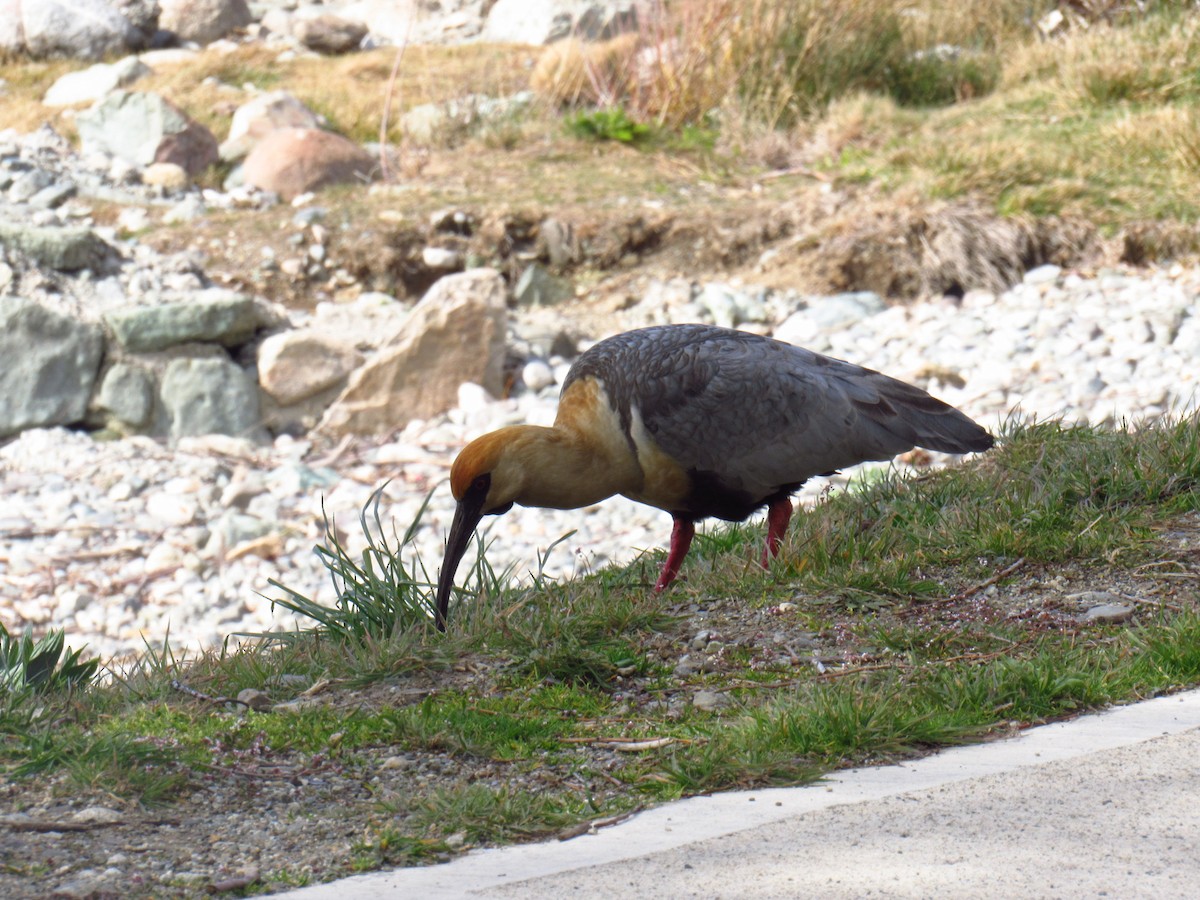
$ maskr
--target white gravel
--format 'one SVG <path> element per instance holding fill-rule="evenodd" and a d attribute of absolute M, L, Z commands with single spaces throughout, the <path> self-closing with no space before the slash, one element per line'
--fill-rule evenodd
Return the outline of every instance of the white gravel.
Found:
<path fill-rule="evenodd" d="M 492 402 L 477 391 L 463 391 L 464 406 L 427 423 L 415 423 L 390 442 L 358 440 L 335 452 L 283 437 L 267 448 L 227 438 L 192 439 L 172 451 L 144 438 L 99 444 L 83 434 L 59 430 L 31 430 L 0 448 L 0 619 L 9 629 L 65 627 L 70 644 L 112 658 L 170 639 L 177 648 L 211 647 L 232 634 L 295 625 L 266 599 L 281 594 L 267 583 L 273 578 L 323 603 L 333 602 L 333 590 L 312 548 L 322 539 L 322 503 L 352 549 L 362 548 L 359 513 L 373 490 L 388 481 L 382 513 L 403 533 L 430 489 L 435 493 L 415 544 L 431 574 L 435 576 L 454 505 L 445 481 L 454 454 L 466 441 L 503 423 L 553 420 L 556 384 L 509 400 Z M 814 348 L 921 384 L 993 429 L 1011 415 L 1104 423 L 1131 422 L 1196 409 L 1200 270 L 1180 269 L 1083 277 L 1045 267 L 1000 297 L 980 293 L 889 309 L 829 333 L 795 316 L 782 330 Z M 492 564 L 525 573 L 537 566 L 538 555 L 563 534 L 576 532 L 549 555 L 546 573 L 563 578 L 664 545 L 670 533 L 669 515 L 617 498 L 577 511 L 515 510 L 491 523 Z M 808 500 L 820 494 L 824 478 L 805 487 Z"/>

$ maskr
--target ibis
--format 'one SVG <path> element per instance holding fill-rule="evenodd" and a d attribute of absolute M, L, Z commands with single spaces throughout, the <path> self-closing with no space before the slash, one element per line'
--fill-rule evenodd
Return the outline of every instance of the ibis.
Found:
<path fill-rule="evenodd" d="M 573 510 L 618 494 L 666 511 L 674 517 L 670 546 L 654 591 L 662 591 L 675 580 L 693 539 L 695 522 L 710 517 L 740 522 L 765 506 L 768 525 L 763 565 L 777 553 L 793 511 L 791 497 L 807 479 L 866 461 L 885 460 L 916 447 L 952 453 L 988 450 L 994 437 L 966 415 L 917 387 L 872 370 L 763 336 L 715 326 L 692 324 L 643 327 L 599 341 L 576 360 L 564 380 L 553 426 L 513 425 L 470 441 L 453 462 L 450 481 L 456 505 L 436 590 L 436 625 L 444 631 L 456 570 L 482 517 L 503 514 L 514 505 Z"/>

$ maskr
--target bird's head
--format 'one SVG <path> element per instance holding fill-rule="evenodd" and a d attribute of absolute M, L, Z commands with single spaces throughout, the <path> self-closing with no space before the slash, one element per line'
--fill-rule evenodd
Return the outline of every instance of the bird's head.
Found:
<path fill-rule="evenodd" d="M 457 503 L 440 572 L 436 597 L 437 625 L 440 630 L 445 630 L 450 595 L 456 571 L 478 523 L 484 515 L 498 515 L 509 511 L 520 492 L 525 478 L 516 447 L 519 443 L 519 426 L 487 434 L 468 444 L 459 454 L 451 468 L 451 489 Z"/>

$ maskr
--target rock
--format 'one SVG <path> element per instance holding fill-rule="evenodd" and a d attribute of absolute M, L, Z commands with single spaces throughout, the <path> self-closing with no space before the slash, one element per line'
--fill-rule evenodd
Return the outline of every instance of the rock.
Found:
<path fill-rule="evenodd" d="M 538 240 L 542 251 L 552 267 L 560 270 L 579 260 L 581 252 L 574 230 L 570 225 L 553 218 L 547 218 L 539 225 Z"/>
<path fill-rule="evenodd" d="M 514 118 L 524 113 L 532 105 L 533 93 L 525 91 L 506 98 L 494 98 L 483 95 L 473 94 L 446 102 L 425 104 L 414 107 L 402 116 L 401 124 L 406 140 L 421 146 L 451 146 L 477 127 Z"/>
<path fill-rule="evenodd" d="M 242 369 L 227 358 L 175 359 L 168 364 L 160 385 L 160 397 L 170 423 L 170 435 L 172 439 L 195 435 L 222 434 L 251 438 L 261 435 L 257 385 Z"/>
<path fill-rule="evenodd" d="M 145 168 L 142 173 L 141 179 L 144 184 L 160 187 L 169 193 L 176 193 L 185 189 L 191 182 L 187 171 L 183 166 L 169 162 L 156 162 Z"/>
<path fill-rule="evenodd" d="M 729 705 L 729 700 L 723 693 L 714 691 L 704 690 L 699 690 L 692 697 L 692 704 L 696 709 L 710 712 Z"/>
<path fill-rule="evenodd" d="M 455 406 L 459 385 L 465 381 L 479 384 L 496 396 L 502 394 L 506 331 L 505 287 L 500 273 L 490 269 L 476 269 L 439 279 L 412 311 L 399 334 L 351 375 L 349 385 L 323 418 L 319 428 L 329 434 L 382 433 L 396 430 L 411 420 L 429 417 Z"/>
<path fill-rule="evenodd" d="M 518 305 L 523 307 L 538 306 L 553 306 L 573 298 L 574 291 L 570 283 L 553 275 L 537 264 L 531 264 L 522 273 L 514 290 L 514 294 Z"/>
<path fill-rule="evenodd" d="M 147 497 L 145 505 L 146 513 L 158 522 L 177 527 L 184 526 L 194 522 L 200 509 L 196 497 L 162 492 L 154 492 Z M 169 547 L 161 547 L 147 555 L 147 566 L 158 569 L 182 566 L 182 556 L 177 548 Z"/>
<path fill-rule="evenodd" d="M 185 196 L 168 210 L 163 216 L 163 223 L 169 225 L 192 221 L 202 216 L 207 212 L 207 208 L 202 197 L 198 194 L 192 193 Z"/>
<path fill-rule="evenodd" d="M 157 94 L 116 90 L 95 105 L 75 117 L 84 154 L 102 152 L 120 158 L 138 166 L 147 166 L 156 162 L 172 162 L 182 166 L 193 178 L 219 159 L 216 140 L 208 129 L 191 119 L 175 106 Z"/>
<path fill-rule="evenodd" d="M 151 69 L 135 56 L 130 56 L 111 64 L 98 63 L 84 70 L 68 73 L 62 76 L 49 88 L 42 101 L 45 106 L 60 107 L 95 102 L 118 88 L 124 87 L 151 73 Z"/>
<path fill-rule="evenodd" d="M 293 95 L 286 91 L 277 91 L 259 95 L 241 106 L 234 112 L 228 137 L 220 146 L 219 153 L 222 160 L 229 162 L 244 158 L 259 140 L 271 132 L 281 128 L 319 129 L 326 124 L 324 118 L 311 110 Z"/>
<path fill-rule="evenodd" d="M 298 329 L 283 332 L 266 338 L 259 347 L 258 362 L 259 380 L 263 390 L 281 405 L 288 406 L 310 397 L 343 381 L 360 362 L 359 354 L 351 344 L 325 334 L 315 329 Z"/>
<path fill-rule="evenodd" d="M 147 45 L 156 27 L 158 5 L 152 0 L 0 0 L 0 52 L 15 54 L 25 53 L 36 58 L 59 56 L 94 60 L 141 49 Z"/>
<path fill-rule="evenodd" d="M 26 203 L 40 191 L 54 183 L 54 177 L 48 172 L 41 169 L 35 169 L 22 172 L 13 177 L 7 191 L 8 197 L 11 201 L 19 203 Z"/>
<path fill-rule="evenodd" d="M 794 313 L 774 329 L 774 337 L 779 340 L 808 348 L 817 352 L 829 352 L 831 335 L 844 331 L 885 310 L 887 306 L 878 295 L 870 291 L 865 291 L 825 297 L 810 298 L 807 307 Z"/>
<path fill-rule="evenodd" d="M 298 195 L 332 185 L 344 183 L 365 183 L 371 179 L 376 163 L 368 153 L 344 137 L 315 128 L 282 128 L 271 132 L 261 139 L 245 159 L 242 170 L 243 182 L 248 186 L 276 193 L 288 202 Z"/>
<path fill-rule="evenodd" d="M 1136 610 L 1130 606 L 1122 604 L 1105 604 L 1089 608 L 1080 618 L 1081 621 L 1099 624 L 1120 624 L 1128 621 L 1133 618 Z"/>
<path fill-rule="evenodd" d="M 204 44 L 210 43 L 250 24 L 252 19 L 246 0 L 158 0 L 161 10 L 160 27 L 177 35 L 180 40 Z"/>
<path fill-rule="evenodd" d="M 1034 285 L 1052 284 L 1057 281 L 1062 271 L 1060 266 L 1050 264 L 1046 264 L 1034 268 L 1026 272 L 1022 279 L 1023 284 Z"/>
<path fill-rule="evenodd" d="M 739 317 L 735 291 L 727 285 L 717 282 L 704 284 L 697 301 L 708 311 L 713 323 L 721 327 L 732 328 L 738 324 Z"/>
<path fill-rule="evenodd" d="M 882 312 L 887 308 L 885 302 L 874 291 L 860 291 L 812 299 L 804 313 L 819 329 L 826 331 L 834 331 L 848 327 L 862 320 Z"/>
<path fill-rule="evenodd" d="M 237 701 L 250 709 L 257 711 L 266 711 L 272 708 L 272 702 L 268 694 L 260 690 L 251 688 L 247 688 L 240 691 L 237 696 Z"/>
<path fill-rule="evenodd" d="M 368 32 L 368 28 L 359 22 L 346 19 L 330 14 L 323 14 L 310 18 L 301 18 L 294 22 L 291 33 L 297 40 L 310 49 L 323 54 L 344 54 L 357 49 Z"/>
<path fill-rule="evenodd" d="M 102 332 L 97 325 L 67 318 L 36 303 L 0 299 L 0 358 L 5 362 L 0 368 L 0 439 L 29 428 L 73 424 L 82 421 L 98 373 L 103 345 Z"/>
<path fill-rule="evenodd" d="M 77 186 L 69 182 L 62 182 L 50 185 L 44 188 L 31 197 L 28 202 L 31 207 L 38 209 L 56 209 L 64 202 L 77 193 Z"/>
<path fill-rule="evenodd" d="M 89 806 L 78 811 L 71 817 L 73 822 L 99 824 L 115 824 L 124 821 L 124 815 L 117 810 L 111 808 L 99 806 Z"/>
<path fill-rule="evenodd" d="M 637 30 L 637 4 L 633 2 L 597 2 L 593 0 L 497 0 L 488 13 L 481 37 L 484 42 L 538 45 L 547 44 L 572 36 L 590 40 L 608 39 L 624 32 Z"/>
<path fill-rule="evenodd" d="M 142 429 L 150 424 L 153 411 L 154 397 L 154 383 L 151 375 L 140 367 L 124 363 L 116 363 L 104 374 L 96 402 L 98 407 L 110 413 L 123 425 L 136 429 Z"/>
<path fill-rule="evenodd" d="M 130 352 L 148 352 L 191 341 L 217 342 L 228 348 L 245 343 L 263 322 L 258 307 L 253 298 L 218 289 L 202 293 L 196 302 L 169 303 L 156 306 L 130 306 L 114 310 L 105 316 L 105 320 L 124 349 Z"/>
<path fill-rule="evenodd" d="M 16 250 L 26 255 L 38 265 L 63 272 L 72 272 L 85 269 L 96 271 L 102 269 L 111 252 L 109 245 L 90 229 L 81 227 L 25 226 L 0 222 L 0 245 Z"/>
<path fill-rule="evenodd" d="M 426 247 L 422 250 L 421 257 L 422 263 L 431 270 L 440 270 L 444 272 L 452 271 L 461 269 L 463 264 L 462 255 L 456 250 L 438 247 Z"/>
<path fill-rule="evenodd" d="M 554 375 L 552 369 L 544 360 L 536 359 L 527 362 L 522 369 L 522 381 L 530 391 L 539 391 L 555 383 Z"/>

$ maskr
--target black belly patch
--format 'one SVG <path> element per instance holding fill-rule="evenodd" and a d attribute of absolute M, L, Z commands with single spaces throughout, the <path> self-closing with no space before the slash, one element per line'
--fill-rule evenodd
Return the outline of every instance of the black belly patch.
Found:
<path fill-rule="evenodd" d="M 710 471 L 690 470 L 688 474 L 692 485 L 684 509 L 671 511 L 673 515 L 696 520 L 709 517 L 713 517 L 729 521 L 743 521 L 756 511 L 775 501 L 787 498 L 803 485 L 803 481 L 779 486 L 776 490 L 766 495 L 758 496 L 724 482 L 719 475 Z"/>

